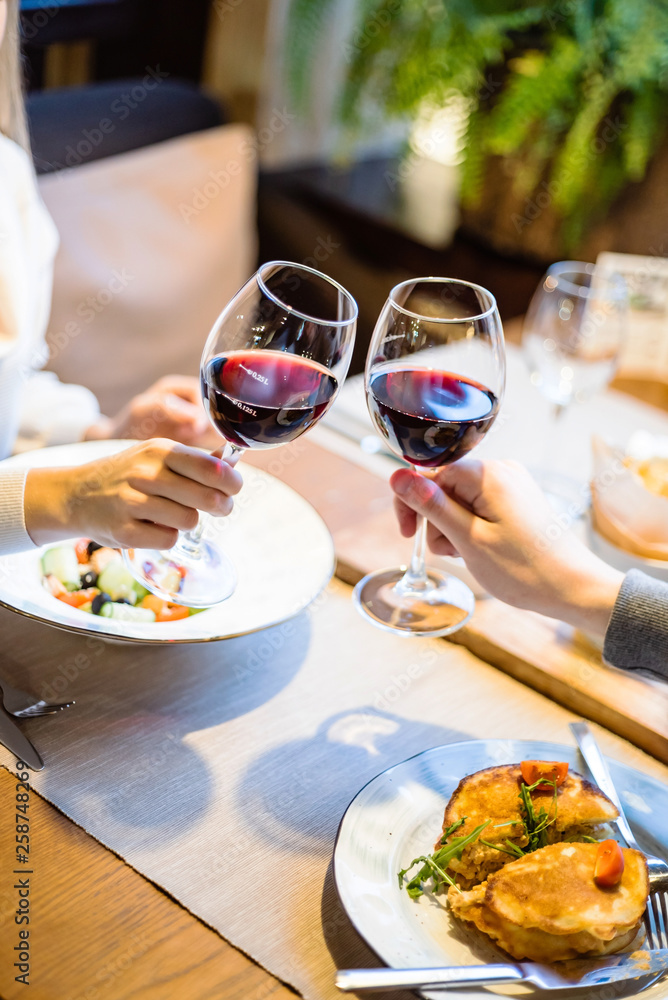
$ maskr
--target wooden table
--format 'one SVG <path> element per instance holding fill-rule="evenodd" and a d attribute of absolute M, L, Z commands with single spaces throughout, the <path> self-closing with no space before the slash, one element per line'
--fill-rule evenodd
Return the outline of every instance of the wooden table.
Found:
<path fill-rule="evenodd" d="M 30 1000 L 120 1000 L 181 997 L 191 1000 L 261 1000 L 295 995 L 292 990 L 272 977 L 35 794 L 31 797 L 32 840 L 36 869 L 31 940 L 34 950 Z M 332 529 L 340 556 L 339 573 L 345 580 L 354 575 L 373 521 L 383 524 L 384 542 L 389 545 L 388 511 L 389 499 L 386 483 L 306 440 L 284 450 L 279 475 L 314 502 Z M 14 777 L 0 768 L 0 921 L 3 958 L 0 962 L 0 996 L 7 1000 L 26 995 L 6 962 L 7 942 L 17 936 L 13 918 L 16 901 L 12 888 Z M 540 693 L 528 691 L 522 684 L 521 671 L 516 674 L 524 705 L 554 726 L 564 726 L 570 713 Z M 484 682 L 471 670 L 472 713 L 499 710 L 494 683 Z M 619 758 L 626 755 L 623 744 L 604 730 L 598 732 L 603 748 Z M 508 733 L 521 731 L 523 715 L 508 713 Z M 248 459 L 276 471 L 270 454 Z M 499 686 L 507 690 L 508 679 L 499 673 Z M 561 695 L 557 684 L 548 694 Z"/>

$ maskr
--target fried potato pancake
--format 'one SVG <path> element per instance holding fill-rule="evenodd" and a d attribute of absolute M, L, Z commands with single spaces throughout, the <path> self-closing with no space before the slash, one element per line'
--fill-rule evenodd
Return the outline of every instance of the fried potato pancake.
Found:
<path fill-rule="evenodd" d="M 492 821 L 483 834 L 483 839 L 503 846 L 506 838 L 523 848 L 528 842 L 523 825 L 519 793 L 522 780 L 520 767 L 518 763 L 486 768 L 463 778 L 447 804 L 444 817 L 443 832 L 460 819 L 466 817 L 465 823 L 455 832 L 454 836 L 466 835 L 488 818 Z M 552 843 L 584 835 L 597 836 L 599 826 L 616 818 L 618 814 L 616 807 L 599 789 L 570 769 L 564 782 L 557 790 L 557 819 L 547 830 L 547 842 Z M 480 882 L 513 859 L 510 855 L 475 841 L 464 850 L 461 859 L 452 859 L 449 869 L 461 886 L 468 888 Z M 537 789 L 530 794 L 537 813 L 542 807 L 549 813 L 553 807 L 553 789 L 548 786 L 545 790 Z M 440 837 L 435 846 L 436 851 L 441 845 Z"/>
<path fill-rule="evenodd" d="M 449 888 L 448 899 L 453 913 L 462 920 L 472 923 L 515 958 L 551 962 L 590 955 L 596 956 L 618 951 L 629 945 L 639 930 L 649 891 L 646 858 L 637 850 L 623 849 L 625 866 L 621 881 L 613 887 L 601 888 L 593 881 L 598 845 L 585 843 L 559 843 L 544 847 L 506 865 L 472 890 L 463 892 L 454 887 Z"/>

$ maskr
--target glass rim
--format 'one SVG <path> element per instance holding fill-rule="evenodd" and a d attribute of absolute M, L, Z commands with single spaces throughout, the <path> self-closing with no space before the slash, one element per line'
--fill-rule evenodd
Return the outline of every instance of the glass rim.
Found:
<path fill-rule="evenodd" d="M 548 268 L 540 285 L 543 286 L 548 277 L 553 277 L 556 281 L 555 287 L 577 297 L 587 298 L 591 295 L 613 298 L 626 296 L 627 287 L 623 277 L 619 272 L 613 271 L 605 272 L 594 263 L 575 260 L 557 261 Z M 596 273 L 607 281 L 607 287 L 592 287 L 592 285 L 579 285 L 569 279 L 566 275 L 579 273 L 593 277 Z"/>
<path fill-rule="evenodd" d="M 306 265 L 295 262 L 282 260 L 271 260 L 259 266 L 256 272 L 257 281 L 263 292 L 276 304 L 291 314 L 297 316 L 305 321 L 335 327 L 345 327 L 356 321 L 358 317 L 358 305 L 353 296 L 339 283 L 334 279 L 319 271 Z M 321 317 L 315 317 L 291 306 L 267 288 L 264 278 L 263 272 L 268 268 L 277 266 L 289 267 L 315 275 L 340 291 L 352 305 L 353 313 L 350 318 L 341 320 L 328 320 Z"/>
<path fill-rule="evenodd" d="M 392 288 L 388 296 L 388 302 L 396 309 L 406 315 L 421 321 L 448 324 L 459 324 L 466 321 L 473 322 L 485 319 L 498 309 L 495 296 L 489 290 L 478 284 L 461 279 L 457 279 L 434 276 L 427 276 L 418 278 L 411 278 L 399 283 Z M 490 305 L 485 311 L 473 316 L 449 317 L 433 317 L 414 312 L 399 304 L 394 297 L 398 290 L 408 285 L 415 285 L 424 282 L 439 282 L 446 284 L 464 286 L 481 292 L 491 300 Z"/>

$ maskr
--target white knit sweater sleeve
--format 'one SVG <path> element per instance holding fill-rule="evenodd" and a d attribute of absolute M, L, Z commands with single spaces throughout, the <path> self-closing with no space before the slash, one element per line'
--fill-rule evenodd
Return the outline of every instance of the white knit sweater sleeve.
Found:
<path fill-rule="evenodd" d="M 85 430 L 99 418 L 99 408 L 94 395 L 84 387 L 62 385 L 54 374 L 40 371 L 48 356 L 44 337 L 50 312 L 53 265 L 58 239 L 55 227 L 38 193 L 31 161 L 26 153 L 0 133 L 0 460 L 17 450 L 80 441 Z M 25 473 L 3 468 L 0 461 L 0 554 L 33 546 L 25 528 L 23 506 Z"/>
<path fill-rule="evenodd" d="M 0 465 L 0 556 L 31 548 L 34 544 L 26 529 L 24 515 L 24 491 L 27 472 L 23 469 L 4 469 Z"/>

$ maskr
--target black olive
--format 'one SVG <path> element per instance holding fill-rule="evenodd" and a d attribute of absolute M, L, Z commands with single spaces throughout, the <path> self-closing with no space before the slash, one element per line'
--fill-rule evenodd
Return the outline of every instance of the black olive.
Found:
<path fill-rule="evenodd" d="M 92 556 L 93 552 L 103 547 L 103 546 L 93 541 L 90 541 L 87 547 L 87 551 L 88 559 Z"/>
<path fill-rule="evenodd" d="M 132 606 L 132 602 L 129 599 L 125 598 L 118 598 L 113 602 L 119 604 L 124 604 Z"/>
<path fill-rule="evenodd" d="M 84 589 L 90 588 L 96 586 L 98 578 L 98 574 L 93 571 L 88 571 L 81 575 L 81 588 Z"/>
<path fill-rule="evenodd" d="M 94 597 L 92 602 L 91 609 L 94 614 L 99 614 L 102 606 L 106 603 L 111 601 L 111 597 L 108 593 L 102 592 Z"/>

